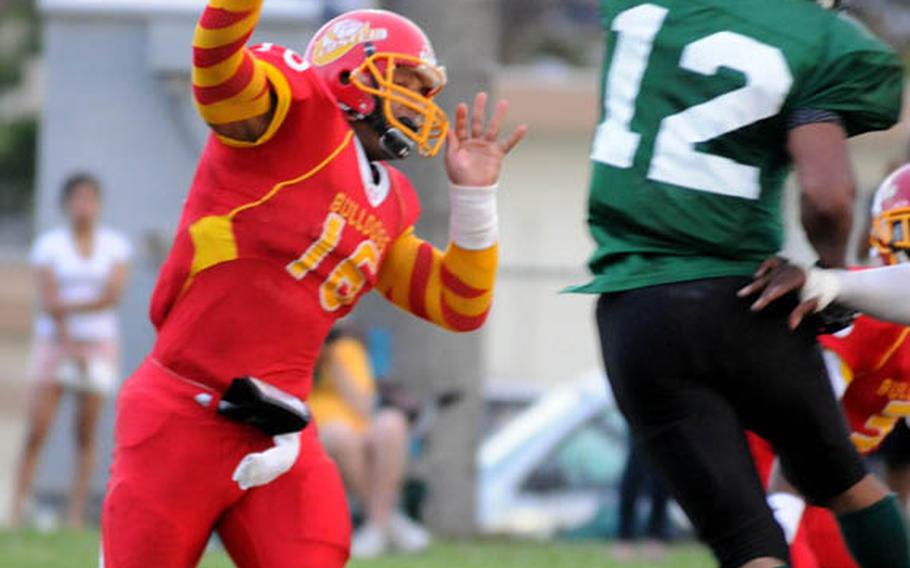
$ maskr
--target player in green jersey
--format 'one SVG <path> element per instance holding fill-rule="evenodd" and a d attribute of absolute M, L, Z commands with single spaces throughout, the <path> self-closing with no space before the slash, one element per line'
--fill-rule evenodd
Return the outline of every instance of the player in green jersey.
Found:
<path fill-rule="evenodd" d="M 742 430 L 751 428 L 775 445 L 787 476 L 809 500 L 837 512 L 848 544 L 861 567 L 910 568 L 906 531 L 894 498 L 869 474 L 854 449 L 828 382 L 811 327 L 789 331 L 786 316 L 796 299 L 753 315 L 749 299 L 736 297 L 763 260 L 782 246 L 780 204 L 784 180 L 794 168 L 801 187 L 803 225 L 823 265 L 844 266 L 855 186 L 844 143 L 849 136 L 890 127 L 898 120 L 904 75 L 895 54 L 855 21 L 805 0 L 601 0 L 607 39 L 603 78 L 603 115 L 593 141 L 589 225 L 598 247 L 589 264 L 595 278 L 577 291 L 600 294 L 597 313 L 605 362 L 613 391 L 635 434 L 667 479 L 668 485 L 724 568 L 762 568 L 782 566 L 788 561 L 787 545 L 767 506 Z"/>

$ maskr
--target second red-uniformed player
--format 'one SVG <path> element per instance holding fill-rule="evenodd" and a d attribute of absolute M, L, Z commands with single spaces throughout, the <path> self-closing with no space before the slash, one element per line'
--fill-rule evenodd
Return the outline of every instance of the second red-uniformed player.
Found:
<path fill-rule="evenodd" d="M 878 320 L 862 315 L 855 320 L 854 325 L 835 335 L 820 336 L 819 341 L 825 350 L 833 387 L 839 398 L 851 432 L 851 439 L 860 452 L 867 455 L 878 450 L 900 421 L 910 417 L 910 327 Z M 770 497 L 778 519 L 792 539 L 794 568 L 858 568 L 844 543 L 833 517 L 824 509 L 809 507 L 804 511 L 797 497 L 786 494 L 777 494 Z M 910 165 L 905 165 L 890 175 L 877 190 L 873 203 L 870 239 L 875 254 L 886 266 L 910 261 Z M 771 451 L 754 446 L 760 468 L 772 459 Z"/>

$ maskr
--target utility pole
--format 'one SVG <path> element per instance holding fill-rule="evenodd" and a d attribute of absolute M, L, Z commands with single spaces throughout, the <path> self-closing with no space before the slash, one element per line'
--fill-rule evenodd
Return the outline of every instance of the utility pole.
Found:
<path fill-rule="evenodd" d="M 419 393 L 430 394 L 455 389 L 464 394 L 459 403 L 444 411 L 434 425 L 426 458 L 430 490 L 426 512 L 427 522 L 434 531 L 453 536 L 468 536 L 475 531 L 475 459 L 483 410 L 482 389 L 484 362 L 482 331 L 469 334 L 455 334 L 436 329 L 427 324 L 401 316 L 374 299 L 366 310 L 371 324 L 379 323 L 394 332 L 394 375 Z M 447 69 L 449 83 L 438 102 L 452 117 L 457 101 L 471 102 L 478 91 L 489 91 L 497 52 L 497 6 L 495 0 L 453 0 L 429 2 L 425 0 L 385 0 L 381 6 L 411 18 L 425 30 L 433 43 L 440 61 Z M 449 220 L 448 185 L 441 156 L 434 160 L 411 159 L 400 165 L 406 172 L 420 195 L 422 212 L 417 228 L 418 234 L 442 249 L 447 245 Z"/>

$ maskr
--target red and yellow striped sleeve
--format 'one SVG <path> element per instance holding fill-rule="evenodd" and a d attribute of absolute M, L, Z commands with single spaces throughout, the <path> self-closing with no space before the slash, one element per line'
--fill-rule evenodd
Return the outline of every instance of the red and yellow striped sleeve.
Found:
<path fill-rule="evenodd" d="M 393 243 L 380 269 L 376 289 L 397 306 L 415 315 L 451 331 L 465 332 L 477 329 L 484 323 L 491 307 L 498 259 L 498 245 L 482 250 L 468 250 L 451 243 L 444 253 L 416 236 L 411 227 Z"/>
<path fill-rule="evenodd" d="M 271 105 L 271 98 L 266 64 L 250 54 L 245 47 L 258 22 L 263 0 L 210 0 L 196 27 L 193 44 L 193 64 L 192 77 L 194 96 L 198 111 L 204 120 L 212 126 L 241 121 L 268 113 Z"/>

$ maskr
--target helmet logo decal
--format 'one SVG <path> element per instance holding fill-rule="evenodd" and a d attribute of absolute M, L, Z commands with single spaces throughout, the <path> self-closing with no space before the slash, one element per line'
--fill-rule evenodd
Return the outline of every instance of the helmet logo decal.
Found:
<path fill-rule="evenodd" d="M 873 215 L 878 215 L 887 210 L 905 207 L 910 207 L 910 201 L 906 191 L 900 194 L 901 186 L 901 175 L 892 175 L 881 185 L 875 196 L 872 209 Z M 904 174 L 905 177 L 908 172 L 903 168 L 895 174 Z"/>
<path fill-rule="evenodd" d="M 419 56 L 420 59 L 433 66 L 437 66 L 438 64 L 436 57 L 431 47 L 427 44 L 422 47 Z"/>
<path fill-rule="evenodd" d="M 880 189 L 879 194 L 875 196 L 875 201 L 873 207 L 873 213 L 877 215 L 881 213 L 884 208 L 884 203 L 893 198 L 897 194 L 898 186 L 895 180 L 889 178 Z"/>
<path fill-rule="evenodd" d="M 334 25 L 320 38 L 315 42 L 313 54 L 313 62 L 317 65 L 325 65 L 333 62 L 342 57 L 357 45 L 368 42 L 386 40 L 389 32 L 383 28 L 371 28 L 369 23 L 351 19 L 346 19 L 338 22 Z"/>

